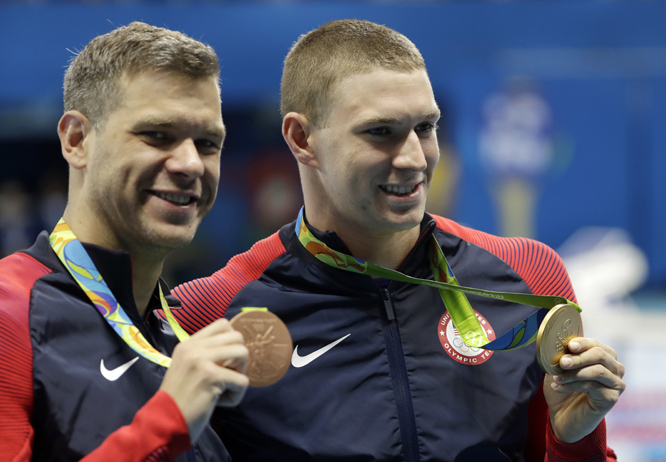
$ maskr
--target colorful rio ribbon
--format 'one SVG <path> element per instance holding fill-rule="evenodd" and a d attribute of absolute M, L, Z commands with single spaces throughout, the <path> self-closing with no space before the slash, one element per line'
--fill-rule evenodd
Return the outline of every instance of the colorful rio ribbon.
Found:
<path fill-rule="evenodd" d="M 332 249 L 315 237 L 307 227 L 304 216 L 304 208 L 302 208 L 296 222 L 296 232 L 300 242 L 315 258 L 328 265 L 339 269 L 375 277 L 428 286 L 437 288 L 456 328 L 465 342 L 470 346 L 493 350 L 512 350 L 528 345 L 536 340 L 540 322 L 545 315 L 544 311 L 561 304 L 573 305 L 580 313 L 582 309 L 576 304 L 563 297 L 491 291 L 460 286 L 451 269 L 434 235 L 430 242 L 429 255 L 430 263 L 434 276 L 434 280 L 411 277 L 400 272 L 379 266 Z M 465 294 L 470 294 L 537 307 L 541 307 L 511 329 L 491 342 L 488 338 Z"/>
<path fill-rule="evenodd" d="M 61 261 L 86 294 L 93 304 L 114 330 L 132 349 L 145 358 L 164 367 L 169 367 L 171 363 L 171 358 L 156 350 L 145 338 L 134 324 L 120 305 L 97 269 L 83 246 L 63 219 L 61 218 L 51 234 L 49 239 L 52 247 Z M 161 288 L 158 283 L 161 306 L 170 325 L 180 341 L 186 340 L 189 336 L 176 321 L 167 304 Z"/>

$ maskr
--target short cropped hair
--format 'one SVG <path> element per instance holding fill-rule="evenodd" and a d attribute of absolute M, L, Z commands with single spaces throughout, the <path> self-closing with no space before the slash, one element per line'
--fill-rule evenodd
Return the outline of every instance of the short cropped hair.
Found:
<path fill-rule="evenodd" d="M 290 112 L 296 112 L 305 115 L 315 126 L 322 127 L 327 123 L 333 92 L 344 78 L 358 74 L 371 72 L 378 69 L 384 69 L 406 72 L 425 70 L 425 63 L 421 54 L 415 45 L 402 34 L 385 26 L 363 20 L 344 19 L 329 22 L 301 36 L 294 44 L 285 59 L 281 84 L 281 112 L 283 116 Z"/>
<path fill-rule="evenodd" d="M 197 79 L 212 77 L 219 80 L 220 69 L 218 56 L 211 47 L 180 32 L 153 26 L 140 22 L 132 23 L 95 38 L 86 45 L 71 61 L 64 78 L 64 111 L 75 110 L 80 111 L 98 128 L 103 124 L 107 116 L 121 102 L 120 83 L 122 78 L 132 77 L 147 71 L 161 71 Z"/>

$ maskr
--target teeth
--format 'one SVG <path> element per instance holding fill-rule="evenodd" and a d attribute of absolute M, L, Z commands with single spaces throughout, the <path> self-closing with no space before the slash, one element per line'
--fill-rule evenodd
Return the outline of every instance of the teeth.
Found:
<path fill-rule="evenodd" d="M 159 197 L 175 204 L 180 205 L 185 205 L 189 203 L 191 199 L 189 196 L 167 193 L 162 193 L 156 192 L 155 194 Z"/>
<path fill-rule="evenodd" d="M 400 195 L 404 195 L 412 192 L 417 187 L 415 186 L 417 185 L 408 187 L 404 186 L 390 185 L 384 185 L 382 188 L 387 192 Z"/>

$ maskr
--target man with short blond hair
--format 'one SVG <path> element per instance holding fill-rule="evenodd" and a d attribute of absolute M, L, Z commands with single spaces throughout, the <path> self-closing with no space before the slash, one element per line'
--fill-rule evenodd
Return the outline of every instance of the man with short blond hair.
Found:
<path fill-rule="evenodd" d="M 403 35 L 391 29 L 366 21 L 358 21 L 342 23 L 334 21 L 326 24 L 301 36 L 288 53 L 284 63 L 281 85 L 281 111 L 283 116 L 293 111 L 304 115 L 314 124 L 320 127 L 325 125 L 335 89 L 348 76 L 370 72 L 378 68 L 407 72 L 425 69 L 425 63 L 421 54 L 414 44 Z"/>
<path fill-rule="evenodd" d="M 192 332 L 206 325 L 207 320 L 234 316 L 244 306 L 265 306 L 287 324 L 295 345 L 289 370 L 280 382 L 264 389 L 250 389 L 239 407 L 219 416 L 215 426 L 236 461 L 429 461 L 468 462 L 616 460 L 613 451 L 606 447 L 604 418 L 624 389 L 624 368 L 610 347 L 581 336 L 570 341 L 570 351 L 559 360 L 562 372 L 543 375 L 532 347 L 512 349 L 536 335 L 533 306 L 501 300 L 510 292 L 521 298 L 576 299 L 565 269 L 557 253 L 540 242 L 519 238 L 502 238 L 464 227 L 448 219 L 425 213 L 425 201 L 439 155 L 436 128 L 440 114 L 422 58 L 413 44 L 401 34 L 368 21 L 338 20 L 327 24 L 299 38 L 286 59 L 282 84 L 283 135 L 298 163 L 305 204 L 297 219 L 235 258 L 212 276 L 192 281 L 173 289 L 184 304 L 177 317 Z M 493 291 L 483 298 L 477 289 L 468 299 L 459 292 L 431 287 L 435 282 Z"/>

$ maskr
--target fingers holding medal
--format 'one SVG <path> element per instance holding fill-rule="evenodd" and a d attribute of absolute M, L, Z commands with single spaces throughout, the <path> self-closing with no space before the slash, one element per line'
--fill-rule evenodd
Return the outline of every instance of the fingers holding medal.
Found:
<path fill-rule="evenodd" d="M 588 393 L 592 392 L 605 393 L 613 389 L 615 398 L 625 389 L 625 384 L 621 379 L 625 372 L 623 364 L 618 361 L 616 352 L 610 347 L 596 340 L 583 337 L 583 327 L 580 312 L 572 305 L 557 305 L 549 311 L 540 326 L 537 336 L 537 361 L 544 372 L 554 376 L 553 389 L 563 392 L 575 391 Z"/>

